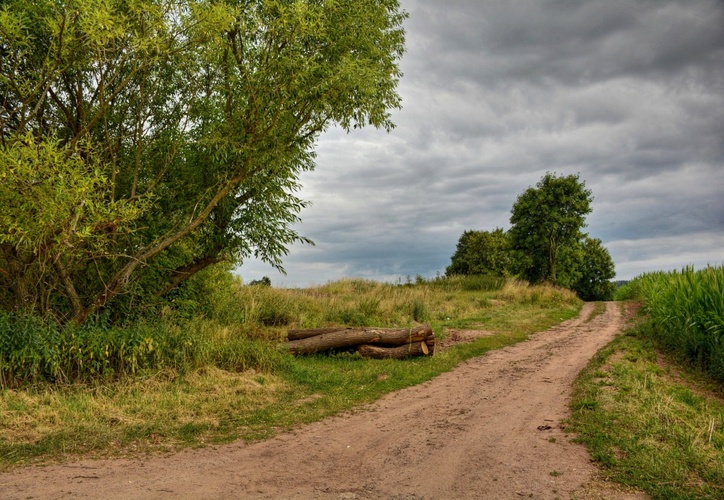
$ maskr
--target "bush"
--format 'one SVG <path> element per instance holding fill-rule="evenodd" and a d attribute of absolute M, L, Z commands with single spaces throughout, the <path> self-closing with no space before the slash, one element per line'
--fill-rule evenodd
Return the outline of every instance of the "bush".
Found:
<path fill-rule="evenodd" d="M 152 325 L 140 322 L 128 328 L 109 327 L 87 324 L 81 327 L 72 324 L 62 327 L 31 316 L 0 314 L 0 386 L 9 387 L 42 382 L 65 383 L 104 379 L 136 373 L 143 370 L 156 370 L 164 368 L 183 368 L 194 363 L 197 356 L 196 347 L 200 341 L 192 332 L 172 329 L 169 325 L 161 323 Z"/>

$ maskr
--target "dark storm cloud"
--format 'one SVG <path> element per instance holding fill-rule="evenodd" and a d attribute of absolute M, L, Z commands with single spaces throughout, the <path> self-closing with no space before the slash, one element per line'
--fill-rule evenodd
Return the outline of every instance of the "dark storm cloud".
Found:
<path fill-rule="evenodd" d="M 678 2 L 613 0 L 605 1 L 551 1 L 531 2 L 527 0 L 473 1 L 449 1 L 442 8 L 439 2 L 430 0 L 418 3 L 417 18 L 411 21 L 412 26 L 426 34 L 424 44 L 433 56 L 415 61 L 432 74 L 445 80 L 446 70 L 478 84 L 505 85 L 510 80 L 547 84 L 555 82 L 575 86 L 618 77 L 679 78 L 691 70 L 718 81 L 717 72 L 710 67 L 721 63 L 722 29 L 724 22 L 721 6 L 714 2 Z"/>
<path fill-rule="evenodd" d="M 314 203 L 303 215 L 299 231 L 315 240 L 317 247 L 293 247 L 284 263 L 290 275 L 272 280 L 293 287 L 348 276 L 393 280 L 400 276 L 443 272 L 463 230 L 507 228 L 510 210 L 518 195 L 548 171 L 564 174 L 578 173 L 595 195 L 593 214 L 588 218 L 590 235 L 604 239 L 623 279 L 646 270 L 724 262 L 724 3 L 714 0 L 552 0 L 531 2 L 527 0 L 402 0 L 403 7 L 411 13 L 407 23 L 408 51 L 402 62 L 404 76 L 399 87 L 405 109 L 392 113 L 397 126 L 390 134 L 368 128 L 348 134 L 334 128 L 318 142 L 318 170 L 304 175 L 302 196 Z M 241 268 L 244 279 L 253 279 L 273 271 L 252 261 Z"/>

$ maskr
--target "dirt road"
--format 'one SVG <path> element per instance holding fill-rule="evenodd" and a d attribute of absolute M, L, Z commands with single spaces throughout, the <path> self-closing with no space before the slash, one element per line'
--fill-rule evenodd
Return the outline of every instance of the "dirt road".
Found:
<path fill-rule="evenodd" d="M 429 382 L 391 394 L 353 414 L 328 419 L 264 442 L 227 445 L 141 460 L 87 461 L 57 466 L 25 468 L 0 476 L 0 499 L 54 498 L 189 499 L 261 498 L 266 499 L 378 499 L 537 498 L 646 498 L 633 493 L 623 492 L 595 479 L 596 471 L 583 447 L 572 443 L 562 427 L 574 378 L 596 351 L 612 339 L 623 325 L 618 305 L 609 302 L 605 313 L 586 323 L 592 304 L 585 305 L 580 316 L 519 344 L 478 357 Z"/>

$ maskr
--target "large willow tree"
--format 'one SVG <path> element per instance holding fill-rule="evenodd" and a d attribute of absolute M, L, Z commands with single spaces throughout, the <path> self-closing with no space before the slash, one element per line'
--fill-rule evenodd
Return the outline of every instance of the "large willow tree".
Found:
<path fill-rule="evenodd" d="M 305 202 L 296 196 L 299 174 L 314 167 L 314 140 L 334 123 L 348 130 L 359 126 L 392 127 L 389 110 L 400 105 L 396 88 L 400 74 L 398 63 L 404 49 L 403 12 L 396 0 L 0 0 L 0 308 L 53 316 L 59 320 L 81 322 L 102 309 L 124 314 L 171 290 L 189 276 L 215 262 L 257 256 L 278 267 L 289 243 L 305 239 L 292 229 Z"/>

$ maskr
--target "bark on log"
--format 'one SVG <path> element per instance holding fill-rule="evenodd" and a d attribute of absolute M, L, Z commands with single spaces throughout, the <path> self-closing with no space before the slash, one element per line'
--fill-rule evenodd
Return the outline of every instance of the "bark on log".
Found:
<path fill-rule="evenodd" d="M 415 356 L 423 356 L 428 355 L 425 351 L 427 344 L 424 342 L 417 342 L 412 344 L 396 347 L 383 347 L 366 344 L 358 346 L 358 351 L 362 356 L 377 359 L 391 359 L 389 358 L 400 359 Z"/>
<path fill-rule="evenodd" d="M 304 329 L 293 329 L 288 331 L 287 337 L 289 341 L 299 340 L 319 335 L 342 331 L 353 330 L 353 328 L 349 327 L 328 327 L 324 328 Z"/>
<path fill-rule="evenodd" d="M 429 337 L 434 335 L 429 324 L 409 329 L 392 329 L 366 328 L 338 330 L 288 342 L 286 347 L 294 354 L 310 354 L 336 348 L 341 348 L 364 344 L 382 344 L 398 346 L 423 341 Z"/>

